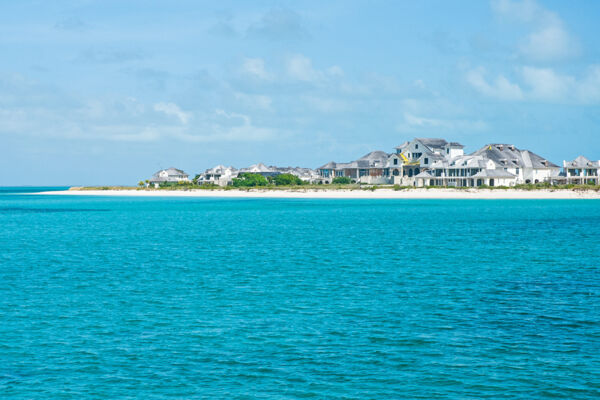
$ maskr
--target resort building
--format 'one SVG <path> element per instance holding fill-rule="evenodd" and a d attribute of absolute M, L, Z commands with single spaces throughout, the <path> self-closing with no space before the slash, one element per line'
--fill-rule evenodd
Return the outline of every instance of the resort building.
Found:
<path fill-rule="evenodd" d="M 427 170 L 415 177 L 415 186 L 444 186 L 467 187 L 492 186 L 515 186 L 515 184 L 549 182 L 558 177 L 560 173 L 560 167 L 552 163 L 540 156 L 527 150 L 521 150 L 510 144 L 489 144 L 471 154 L 447 158 L 436 162 Z"/>
<path fill-rule="evenodd" d="M 371 152 L 358 160 L 346 163 L 337 163 L 332 161 L 318 168 L 320 183 L 331 183 L 335 177 L 349 177 L 353 182 L 371 184 L 397 184 L 403 186 L 439 186 L 462 187 L 497 186 L 513 186 L 524 183 L 554 182 L 559 177 L 560 167 L 529 150 L 521 150 L 510 144 L 489 144 L 469 155 L 464 155 L 464 146 L 456 142 L 450 142 L 440 138 L 415 138 L 396 147 L 396 152 L 390 155 L 382 151 Z M 588 174 L 593 174 L 588 167 Z"/>
<path fill-rule="evenodd" d="M 319 178 L 318 173 L 314 170 L 309 168 L 295 167 L 287 167 L 267 166 L 262 163 L 258 163 L 245 168 L 237 169 L 231 166 L 227 167 L 223 165 L 219 165 L 207 170 L 198 176 L 197 184 L 215 184 L 221 186 L 226 186 L 232 183 L 233 179 L 242 173 L 252 173 L 259 174 L 265 177 L 273 177 L 282 174 L 291 174 L 296 176 L 306 182 L 313 183 Z"/>
<path fill-rule="evenodd" d="M 393 183 L 405 186 L 415 186 L 416 182 L 415 178 L 423 171 L 428 171 L 435 162 L 446 161 L 464 154 L 463 150 L 464 146 L 459 143 L 451 142 L 438 138 L 416 138 L 411 141 L 396 147 L 396 155 L 390 158 L 389 168 Z"/>
<path fill-rule="evenodd" d="M 223 165 L 218 165 L 210 169 L 207 169 L 204 173 L 199 175 L 196 183 L 200 185 L 205 184 L 212 184 L 220 186 L 227 186 L 232 180 L 232 179 L 238 175 L 238 170 L 231 166 L 227 167 Z"/>
<path fill-rule="evenodd" d="M 318 168 L 318 177 L 317 182 L 322 183 L 331 183 L 334 178 L 339 177 L 346 177 L 350 178 L 352 182 L 358 183 L 375 184 L 384 184 L 390 181 L 388 168 L 389 154 L 382 151 L 373 151 L 358 159 L 347 163 L 337 163 L 332 161 Z"/>
<path fill-rule="evenodd" d="M 157 187 L 161 184 L 166 183 L 189 182 L 188 174 L 181 170 L 173 167 L 161 170 L 156 172 L 151 178 L 148 182 L 156 187 Z"/>
<path fill-rule="evenodd" d="M 599 178 L 600 172 L 600 161 L 591 161 L 583 156 L 578 156 L 577 158 L 571 161 L 563 161 L 563 170 L 562 183 L 573 184 L 600 184 Z"/>

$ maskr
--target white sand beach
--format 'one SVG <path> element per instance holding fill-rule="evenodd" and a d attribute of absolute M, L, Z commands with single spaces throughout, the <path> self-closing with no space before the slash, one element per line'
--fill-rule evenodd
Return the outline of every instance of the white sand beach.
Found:
<path fill-rule="evenodd" d="M 533 190 L 529 191 L 512 189 L 505 190 L 501 189 L 470 189 L 466 190 L 448 189 L 422 189 L 417 188 L 397 191 L 391 189 L 365 190 L 332 190 L 322 189 L 274 190 L 262 189 L 240 190 L 207 190 L 203 189 L 193 190 L 110 190 L 73 190 L 40 192 L 41 195 L 70 196 L 120 196 L 143 197 L 186 197 L 209 198 L 295 198 L 318 199 L 600 199 L 600 192 L 589 190 L 584 191 L 564 190 Z"/>

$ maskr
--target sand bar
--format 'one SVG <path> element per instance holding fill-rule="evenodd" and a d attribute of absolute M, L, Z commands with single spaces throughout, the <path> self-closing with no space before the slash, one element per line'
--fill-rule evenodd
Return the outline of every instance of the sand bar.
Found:
<path fill-rule="evenodd" d="M 191 190 L 73 190 L 42 192 L 37 194 L 63 196 L 120 196 L 143 197 L 187 197 L 210 198 L 295 198 L 318 199 L 600 199 L 600 192 L 591 190 L 580 191 L 568 190 L 534 190 L 472 189 L 467 190 L 447 189 L 420 189 L 397 190 L 392 189 L 364 190 L 275 190 L 254 189 L 250 190 L 207 190 L 203 189 Z"/>

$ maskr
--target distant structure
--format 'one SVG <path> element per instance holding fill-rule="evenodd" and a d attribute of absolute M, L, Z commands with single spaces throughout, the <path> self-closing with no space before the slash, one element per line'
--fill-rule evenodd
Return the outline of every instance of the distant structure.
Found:
<path fill-rule="evenodd" d="M 490 143 L 470 154 L 465 154 L 463 145 L 457 142 L 452 142 L 439 138 L 415 138 L 394 148 L 395 152 L 373 151 L 354 161 L 344 162 L 331 161 L 314 170 L 310 168 L 268 166 L 263 163 L 258 163 L 238 170 L 232 166 L 218 165 L 196 176 L 194 183 L 199 185 L 212 184 L 222 186 L 230 185 L 236 177 L 243 173 L 259 174 L 268 178 L 283 174 L 293 174 L 308 183 L 319 184 L 331 184 L 335 178 L 342 177 L 349 178 L 351 182 L 365 184 L 391 184 L 403 186 L 426 187 L 432 186 L 451 187 L 514 186 L 520 184 L 535 184 L 539 183 L 560 184 L 600 184 L 600 161 L 591 161 L 582 155 L 571 161 L 563 161 L 563 169 L 545 158 L 528 150 L 519 149 L 512 144 Z M 169 182 L 189 182 L 188 175 L 180 169 L 170 168 L 156 172 L 148 182 L 156 187 Z"/>
<path fill-rule="evenodd" d="M 318 174 L 314 169 L 299 167 L 287 167 L 267 166 L 261 162 L 248 167 L 237 169 L 231 166 L 226 168 L 224 165 L 219 165 L 207 170 L 196 178 L 196 184 L 213 184 L 221 186 L 226 186 L 232 183 L 233 179 L 242 173 L 252 173 L 259 174 L 265 177 L 273 177 L 282 174 L 291 174 L 297 176 L 302 180 L 309 183 L 314 183 L 318 178 Z"/>
<path fill-rule="evenodd" d="M 171 167 L 172 168 L 165 169 L 158 171 L 150 178 L 148 182 L 156 187 L 160 186 L 162 184 L 166 183 L 189 182 L 188 174 L 181 170 Z"/>
<path fill-rule="evenodd" d="M 331 183 L 335 177 L 348 177 L 355 183 L 378 184 L 390 183 L 388 166 L 389 154 L 382 151 L 373 151 L 360 158 L 357 160 L 345 163 L 337 163 L 332 161 L 322 166 L 317 169 L 320 178 L 318 180 L 319 183 Z"/>
<path fill-rule="evenodd" d="M 197 184 L 212 184 L 220 186 L 227 186 L 232 180 L 232 179 L 238 175 L 238 170 L 231 166 L 227 167 L 223 165 L 218 165 L 210 169 L 207 169 L 204 173 L 199 175 L 196 181 Z"/>
<path fill-rule="evenodd" d="M 575 159 L 571 161 L 563 161 L 563 175 L 564 183 L 571 184 L 600 184 L 599 180 L 600 170 L 600 161 L 591 161 L 585 157 L 580 155 Z"/>
<path fill-rule="evenodd" d="M 415 138 L 396 147 L 396 152 L 390 155 L 381 151 L 372 152 L 358 160 L 348 163 L 330 162 L 317 169 L 322 183 L 331 183 L 334 177 L 345 176 L 358 183 L 377 184 L 383 183 L 422 187 L 427 186 L 473 187 L 488 186 L 513 186 L 524 183 L 552 182 L 560 177 L 560 167 L 538 155 L 527 150 L 521 150 L 510 144 L 489 144 L 469 155 L 464 155 L 464 146 L 456 142 L 451 142 L 438 138 Z"/>

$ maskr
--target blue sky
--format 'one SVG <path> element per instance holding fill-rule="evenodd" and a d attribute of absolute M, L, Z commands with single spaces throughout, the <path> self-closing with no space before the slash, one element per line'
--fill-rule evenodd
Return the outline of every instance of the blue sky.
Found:
<path fill-rule="evenodd" d="M 150 1 L 34 1 L 0 2 L 0 141 L 0 185 L 134 184 L 163 167 L 176 166 L 193 174 L 220 163 L 241 167 L 256 163 L 316 167 L 330 160 L 349 161 L 375 149 L 391 152 L 399 143 L 414 137 L 441 137 L 464 144 L 468 153 L 490 142 L 513 143 L 558 163 L 581 154 L 600 159 L 600 1 L 524 1 L 256 1 L 248 2 Z"/>

